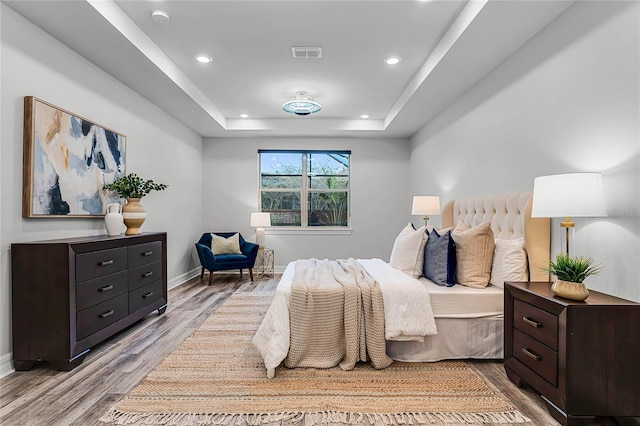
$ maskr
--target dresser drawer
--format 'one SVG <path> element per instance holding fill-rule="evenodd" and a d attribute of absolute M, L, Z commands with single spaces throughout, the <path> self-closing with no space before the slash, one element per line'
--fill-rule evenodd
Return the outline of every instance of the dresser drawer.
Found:
<path fill-rule="evenodd" d="M 76 290 L 76 310 L 79 311 L 110 299 L 128 291 L 128 275 L 127 271 L 122 271 L 117 273 L 83 282 L 77 285 Z"/>
<path fill-rule="evenodd" d="M 110 249 L 78 254 L 76 256 L 76 282 L 80 282 L 119 272 L 127 269 L 127 248 L 120 248 Z"/>
<path fill-rule="evenodd" d="M 130 291 L 148 284 L 157 280 L 162 279 L 162 262 L 154 262 L 154 263 L 143 265 L 129 270 L 129 289 Z"/>
<path fill-rule="evenodd" d="M 161 279 L 134 290 L 129 293 L 129 312 L 132 313 L 158 300 L 162 299 L 163 295 L 162 291 L 163 289 L 163 283 Z"/>
<path fill-rule="evenodd" d="M 144 264 L 160 261 L 162 257 L 162 242 L 158 241 L 149 243 L 135 245 L 128 248 L 128 265 L 130 269 Z"/>
<path fill-rule="evenodd" d="M 555 315 L 519 300 L 514 300 L 514 327 L 543 343 L 554 350 L 558 350 L 558 317 Z"/>
<path fill-rule="evenodd" d="M 123 294 L 116 297 L 84 310 L 78 312 L 76 320 L 77 324 L 77 340 L 81 340 L 115 322 L 127 316 L 129 311 L 128 306 L 128 294 Z"/>
<path fill-rule="evenodd" d="M 557 371 L 558 357 L 557 352 L 522 332 L 516 329 L 514 331 L 513 356 L 531 369 L 537 374 L 554 386 L 557 386 Z"/>

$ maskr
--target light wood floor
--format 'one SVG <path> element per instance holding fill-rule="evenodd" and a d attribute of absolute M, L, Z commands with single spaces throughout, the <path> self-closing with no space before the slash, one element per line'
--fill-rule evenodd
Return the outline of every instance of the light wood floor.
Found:
<path fill-rule="evenodd" d="M 93 349 L 83 364 L 70 372 L 57 372 L 44 363 L 27 372 L 17 372 L 0 380 L 0 424 L 7 425 L 102 425 L 97 420 L 116 401 L 122 398 L 151 370 L 189 335 L 234 292 L 262 292 L 275 290 L 278 278 L 262 277 L 251 283 L 246 273 L 241 280 L 237 274 L 215 274 L 213 286 L 207 286 L 207 277 L 202 281 L 197 278 L 169 291 L 169 306 L 165 314 L 158 316 L 156 312 Z M 470 363 L 487 381 L 493 388 L 507 398 L 537 426 L 558 425 L 546 412 L 539 397 L 530 389 L 517 387 L 508 380 L 500 362 L 476 361 Z M 599 419 L 592 425 L 617 425 L 613 419 Z"/>

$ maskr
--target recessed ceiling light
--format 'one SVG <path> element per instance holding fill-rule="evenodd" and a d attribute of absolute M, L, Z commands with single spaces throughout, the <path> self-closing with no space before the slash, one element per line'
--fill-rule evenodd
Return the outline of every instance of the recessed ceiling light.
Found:
<path fill-rule="evenodd" d="M 249 116 L 248 114 L 244 113 L 243 113 L 239 115 L 241 118 L 248 118 Z"/>
<path fill-rule="evenodd" d="M 394 65 L 399 63 L 401 59 L 399 58 L 401 57 L 392 56 L 390 57 L 388 57 L 384 60 L 386 64 L 390 65 Z"/>
<path fill-rule="evenodd" d="M 212 58 L 210 56 L 204 55 L 196 55 L 195 58 L 198 62 L 203 63 L 208 63 L 212 62 Z"/>
<path fill-rule="evenodd" d="M 152 13 L 152 17 L 154 21 L 161 24 L 168 23 L 170 19 L 170 17 L 168 13 L 162 10 L 154 10 Z"/>
<path fill-rule="evenodd" d="M 362 114 L 360 117 L 360 118 L 365 119 L 371 118 L 370 117 L 370 115 L 368 114 Z"/>

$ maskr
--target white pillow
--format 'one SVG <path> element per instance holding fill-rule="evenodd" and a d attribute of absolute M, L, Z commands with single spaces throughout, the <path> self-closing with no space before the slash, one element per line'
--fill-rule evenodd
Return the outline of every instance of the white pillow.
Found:
<path fill-rule="evenodd" d="M 514 239 L 495 239 L 495 248 L 490 283 L 503 289 L 505 281 L 526 281 L 528 278 L 528 264 L 526 252 L 524 246 L 524 238 L 518 238 Z"/>
<path fill-rule="evenodd" d="M 241 254 L 239 243 L 239 235 L 240 234 L 236 233 L 231 236 L 227 238 L 222 237 L 215 234 L 211 234 L 212 239 L 211 244 L 211 248 L 214 254 L 218 255 L 225 254 Z"/>
<path fill-rule="evenodd" d="M 409 223 L 400 233 L 395 239 L 390 258 L 390 265 L 396 269 L 400 270 L 415 278 L 419 278 L 423 274 L 424 254 L 424 249 L 428 236 L 426 233 L 426 225 L 416 229 Z"/>

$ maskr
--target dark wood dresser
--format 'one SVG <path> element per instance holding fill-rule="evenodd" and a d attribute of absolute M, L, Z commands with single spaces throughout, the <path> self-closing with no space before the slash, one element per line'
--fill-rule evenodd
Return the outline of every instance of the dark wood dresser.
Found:
<path fill-rule="evenodd" d="M 134 323 L 156 309 L 161 315 L 167 307 L 167 246 L 166 233 L 145 233 L 134 236 L 98 236 L 11 244 L 12 280 L 12 333 L 14 368 L 18 370 L 30 370 L 36 361 L 47 360 L 57 369 L 68 371 L 81 364 L 92 347 Z"/>
<path fill-rule="evenodd" d="M 640 417 L 640 304 L 590 290 L 589 298 L 582 303 L 554 296 L 550 289 L 551 283 L 541 282 L 516 283 L 508 281 L 505 285 L 505 302 L 504 306 L 505 324 L 505 369 L 510 380 L 519 385 L 524 381 L 541 394 L 551 415 L 562 425 L 587 425 L 597 416 Z"/>

